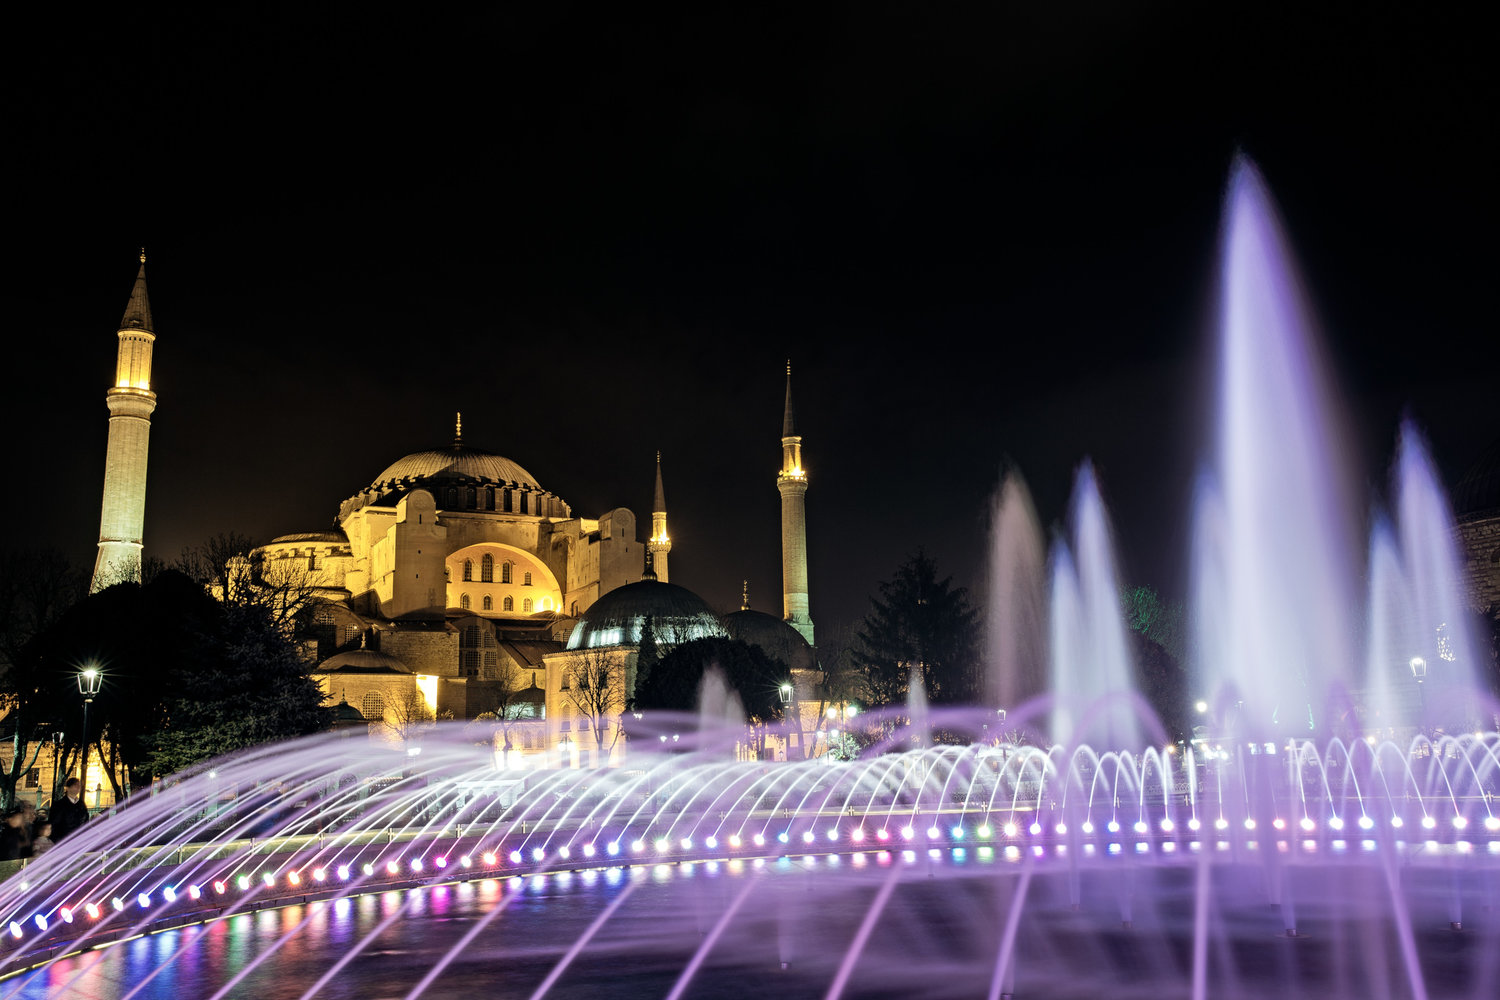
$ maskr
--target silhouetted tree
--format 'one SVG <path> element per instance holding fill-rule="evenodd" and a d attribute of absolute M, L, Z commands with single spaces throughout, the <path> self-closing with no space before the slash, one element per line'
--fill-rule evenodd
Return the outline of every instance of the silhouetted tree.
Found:
<path fill-rule="evenodd" d="M 661 656 L 655 634 L 653 616 L 647 615 L 643 622 L 636 664 L 635 689 L 637 693 L 656 670 L 661 660 Z M 630 700 L 634 700 L 635 693 L 633 691 Z"/>
<path fill-rule="evenodd" d="M 778 689 L 788 676 L 786 666 L 767 656 L 760 648 L 741 641 L 718 637 L 695 639 L 675 647 L 666 655 L 644 684 L 638 682 L 635 709 L 695 712 L 704 675 L 710 667 L 717 667 L 729 688 L 736 692 L 750 725 L 764 724 L 781 718 L 783 707 Z"/>
<path fill-rule="evenodd" d="M 921 672 L 929 701 L 936 703 L 961 703 L 977 701 L 980 691 L 979 625 L 977 612 L 971 605 L 965 588 L 953 586 L 951 577 L 938 580 L 935 563 L 920 550 L 888 580 L 879 584 L 879 592 L 860 629 L 853 659 L 875 704 L 897 704 L 906 697 L 909 675 L 914 668 Z"/>

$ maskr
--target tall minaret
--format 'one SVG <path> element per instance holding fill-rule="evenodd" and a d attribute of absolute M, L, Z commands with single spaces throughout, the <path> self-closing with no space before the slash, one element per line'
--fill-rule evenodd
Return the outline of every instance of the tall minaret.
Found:
<path fill-rule="evenodd" d="M 151 387 L 151 369 L 154 335 L 145 274 L 145 249 L 140 254 L 141 265 L 118 332 L 117 375 L 105 398 L 110 414 L 98 557 L 90 590 L 97 591 L 115 582 L 140 580 L 150 416 L 156 407 L 156 396 Z"/>
<path fill-rule="evenodd" d="M 657 581 L 665 583 L 669 582 L 668 569 L 668 555 L 671 549 L 671 542 L 667 527 L 667 517 L 661 468 L 660 452 L 658 450 L 657 457 L 655 488 L 652 517 L 652 533 L 647 545 Z"/>
<path fill-rule="evenodd" d="M 809 609 L 805 511 L 805 499 L 808 483 L 801 456 L 801 438 L 795 431 L 791 384 L 791 364 L 787 361 L 787 385 L 782 437 L 783 462 L 776 481 L 781 497 L 782 554 L 783 568 L 784 619 L 803 636 L 810 645 L 814 645 L 814 628 Z"/>

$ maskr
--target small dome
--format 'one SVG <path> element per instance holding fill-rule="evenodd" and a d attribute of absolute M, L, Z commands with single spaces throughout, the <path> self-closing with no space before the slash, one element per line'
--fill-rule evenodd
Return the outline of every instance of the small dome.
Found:
<path fill-rule="evenodd" d="M 785 621 L 763 612 L 746 609 L 724 616 L 723 627 L 731 638 L 759 647 L 768 657 L 780 661 L 792 670 L 810 670 L 815 668 L 816 662 L 812 648 L 798 631 Z"/>
<path fill-rule="evenodd" d="M 510 459 L 485 451 L 459 446 L 419 452 L 405 456 L 384 470 L 371 484 L 371 488 L 377 491 L 403 481 L 434 479 L 466 479 L 497 484 L 515 484 L 541 490 L 540 486 L 529 472 Z"/>
<path fill-rule="evenodd" d="M 1454 511 L 1459 520 L 1470 520 L 1500 512 L 1500 438 L 1491 443 L 1480 458 L 1468 471 L 1454 489 L 1452 498 Z"/>
<path fill-rule="evenodd" d="M 700 638 L 725 636 L 725 632 L 710 607 L 700 597 L 683 587 L 650 579 L 620 587 L 605 594 L 580 616 L 567 644 L 568 650 L 620 645 L 639 645 L 644 620 L 650 615 L 657 642 L 664 645 L 674 645 Z"/>
<path fill-rule="evenodd" d="M 360 648 L 336 654 L 321 663 L 315 670 L 320 673 L 391 674 L 411 674 L 409 668 L 399 659 L 376 649 Z"/>
<path fill-rule="evenodd" d="M 356 725 L 368 721 L 360 711 L 345 700 L 341 699 L 340 703 L 333 708 L 333 723 L 334 727 Z"/>

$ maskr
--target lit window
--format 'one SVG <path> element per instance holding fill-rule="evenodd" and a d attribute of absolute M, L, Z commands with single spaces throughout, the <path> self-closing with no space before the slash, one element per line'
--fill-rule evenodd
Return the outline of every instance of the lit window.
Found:
<path fill-rule="evenodd" d="M 494 561 L 493 556 L 487 553 L 483 557 L 481 563 L 481 582 L 493 582 L 493 575 Z"/>
<path fill-rule="evenodd" d="M 531 598 L 526 598 L 523 602 L 523 613 L 531 613 L 533 609 L 533 602 Z"/>
<path fill-rule="evenodd" d="M 365 695 L 361 704 L 361 711 L 365 718 L 372 721 L 383 718 L 384 712 L 384 700 L 382 694 L 378 692 L 370 692 Z"/>
<path fill-rule="evenodd" d="M 503 602 L 503 610 L 509 612 L 514 610 L 514 599 L 510 596 L 505 596 Z"/>
<path fill-rule="evenodd" d="M 523 581 L 523 586 L 532 586 L 532 573 L 528 571 L 524 574 Z"/>
<path fill-rule="evenodd" d="M 473 580 L 473 565 L 472 560 L 466 559 L 463 566 L 463 581 L 468 582 Z"/>
<path fill-rule="evenodd" d="M 501 566 L 501 582 L 509 585 L 512 581 L 511 570 L 512 572 L 512 564 L 507 561 Z"/>
<path fill-rule="evenodd" d="M 460 608 L 464 610 L 470 609 L 471 605 L 471 601 L 468 594 L 462 594 L 460 598 Z"/>
<path fill-rule="evenodd" d="M 488 611 L 493 610 L 493 598 L 489 595 L 484 595 L 482 603 L 483 610 Z"/>

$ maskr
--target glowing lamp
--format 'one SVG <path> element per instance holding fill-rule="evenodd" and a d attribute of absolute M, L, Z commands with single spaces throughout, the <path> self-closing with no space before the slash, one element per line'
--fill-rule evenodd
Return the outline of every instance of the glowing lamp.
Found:
<path fill-rule="evenodd" d="M 1464 816 L 1458 815 L 1452 819 L 1452 826 L 1456 829 L 1463 829 L 1467 828 L 1468 822 Z"/>
<path fill-rule="evenodd" d="M 1404 826 L 1404 820 L 1399 816 L 1393 816 L 1391 820 L 1391 826 L 1394 828 L 1399 829 Z"/>
<path fill-rule="evenodd" d="M 927 834 L 928 838 L 932 840 L 938 839 L 941 835 L 941 832 L 938 827 L 934 826 L 928 829 Z"/>
<path fill-rule="evenodd" d="M 273 887 L 275 883 L 275 878 L 273 874 L 268 872 L 262 874 L 262 880 L 267 887 Z"/>
<path fill-rule="evenodd" d="M 960 840 L 964 838 L 965 832 L 961 826 L 954 826 L 950 832 L 952 839 Z"/>
<path fill-rule="evenodd" d="M 1039 822 L 1033 821 L 1029 827 L 1029 832 L 1033 835 L 1038 835 L 1042 832 L 1042 828 Z"/>
<path fill-rule="evenodd" d="M 1357 822 L 1362 830 L 1369 830 L 1373 828 L 1374 822 L 1370 816 L 1366 815 L 1362 815 Z"/>
<path fill-rule="evenodd" d="M 693 845 L 690 838 L 682 838 L 680 842 L 683 850 L 690 850 Z"/>
<path fill-rule="evenodd" d="M 336 871 L 337 876 L 342 880 L 347 880 L 350 876 L 350 868 L 346 865 L 340 865 Z"/>
<path fill-rule="evenodd" d="M 227 887 L 225 882 L 221 880 L 217 880 L 213 883 L 213 887 L 216 894 L 222 894 L 226 891 Z"/>
<path fill-rule="evenodd" d="M 1423 817 L 1422 822 L 1423 827 L 1430 830 L 1436 827 L 1436 819 L 1430 815 L 1428 815 Z"/>
<path fill-rule="evenodd" d="M 611 841 L 606 848 L 608 854 L 613 857 L 618 855 L 620 850 L 620 846 L 618 841 Z"/>
<path fill-rule="evenodd" d="M 414 872 L 421 872 L 424 866 L 422 860 L 419 858 L 414 858 L 410 864 L 410 869 Z"/>
<path fill-rule="evenodd" d="M 865 834 L 862 827 L 856 827 L 851 833 L 851 840 L 858 843 L 863 841 Z"/>
<path fill-rule="evenodd" d="M 558 853 L 560 858 L 567 859 L 571 856 L 571 849 L 566 845 L 564 845 L 559 848 Z"/>
<path fill-rule="evenodd" d="M 877 839 L 883 842 L 889 840 L 889 832 L 885 828 L 881 828 L 876 832 Z"/>
<path fill-rule="evenodd" d="M 112 907 L 117 911 L 123 911 L 125 906 L 124 902 L 118 897 L 114 897 L 111 901 Z M 248 888 L 248 878 L 245 882 Z"/>
<path fill-rule="evenodd" d="M 71 924 L 73 921 L 73 913 L 71 909 L 67 907 L 63 907 L 60 911 L 60 915 L 65 922 Z"/>
<path fill-rule="evenodd" d="M 163 895 L 167 902 L 173 902 L 176 898 L 176 893 L 175 888 L 168 886 L 163 891 Z"/>
<path fill-rule="evenodd" d="M 45 931 L 48 926 L 48 922 L 45 916 L 41 914 L 36 914 L 33 919 L 34 922 L 38 930 Z"/>
<path fill-rule="evenodd" d="M 10 932 L 14 938 L 18 939 L 22 937 L 22 928 L 17 922 L 11 921 L 9 925 Z"/>
<path fill-rule="evenodd" d="M 545 858 L 545 853 L 543 849 L 539 847 L 533 849 L 532 854 L 532 858 L 534 862 L 540 862 Z"/>
<path fill-rule="evenodd" d="M 665 838 L 658 838 L 655 844 L 655 848 L 658 853 L 667 853 L 670 849 L 670 842 Z M 785 834 L 783 834 L 782 839 L 785 843 Z"/>
<path fill-rule="evenodd" d="M 716 837 L 711 835 L 706 837 L 704 843 L 706 848 L 711 849 L 709 850 L 717 849 L 718 845 L 718 841 Z"/>
<path fill-rule="evenodd" d="M 1174 822 L 1169 818 L 1163 818 L 1159 824 L 1160 829 L 1164 832 L 1170 833 L 1174 830 L 1175 826 Z"/>
<path fill-rule="evenodd" d="M 189 886 L 188 892 L 191 899 L 196 900 L 201 899 L 202 891 L 198 885 L 194 884 Z"/>
<path fill-rule="evenodd" d="M 1484 824 L 1486 830 L 1493 832 L 1500 831 L 1500 817 L 1490 815 L 1485 819 Z"/>
<path fill-rule="evenodd" d="M 1092 834 L 1095 829 L 1094 825 L 1090 820 L 1085 820 L 1081 825 L 1080 829 L 1085 834 Z"/>
<path fill-rule="evenodd" d="M 386 868 L 387 874 L 394 875 L 399 872 L 399 863 L 394 860 L 387 862 Z"/>
<path fill-rule="evenodd" d="M 472 859 L 470 855 L 465 854 L 460 857 L 459 862 L 462 867 L 467 868 L 471 867 L 472 863 Z"/>
<path fill-rule="evenodd" d="M 301 880 L 299 874 L 296 872 L 292 872 L 288 874 L 288 883 L 294 886 L 299 885 Z"/>
<path fill-rule="evenodd" d="M 97 905 L 92 903 L 85 904 L 85 912 L 90 919 L 98 919 L 100 915 L 100 911 Z"/>
<path fill-rule="evenodd" d="M 585 843 L 582 848 L 583 856 L 590 858 L 594 857 L 596 850 L 593 843 Z"/>
<path fill-rule="evenodd" d="M 1190 831 L 1197 832 L 1201 827 L 1201 823 L 1195 816 L 1189 819 L 1188 824 L 1187 824 Z"/>
<path fill-rule="evenodd" d="M 1067 835 L 1068 829 L 1066 823 L 1059 822 L 1055 827 L 1055 832 L 1059 835 Z"/>
<path fill-rule="evenodd" d="M 365 876 L 373 876 L 375 872 L 375 868 L 373 864 L 368 862 L 363 865 L 361 870 Z"/>
<path fill-rule="evenodd" d="M 789 841 L 789 836 L 787 832 L 783 831 L 777 835 L 777 841 L 784 844 Z"/>
<path fill-rule="evenodd" d="M 803 842 L 810 844 L 815 840 L 815 835 L 813 831 L 809 830 L 803 832 L 802 838 Z"/>
<path fill-rule="evenodd" d="M 1134 823 L 1133 828 L 1137 834 L 1146 834 L 1149 830 L 1149 825 L 1143 820 L 1139 820 Z"/>
<path fill-rule="evenodd" d="M 313 877 L 315 881 L 321 883 L 326 880 L 326 870 L 320 867 L 313 870 Z"/>
<path fill-rule="evenodd" d="M 151 903 L 151 898 L 149 894 L 144 892 L 138 894 L 137 898 L 138 906 L 143 909 L 148 908 Z"/>
<path fill-rule="evenodd" d="M 914 837 L 914 828 L 908 825 L 902 828 L 900 832 L 903 839 L 909 841 Z"/>

